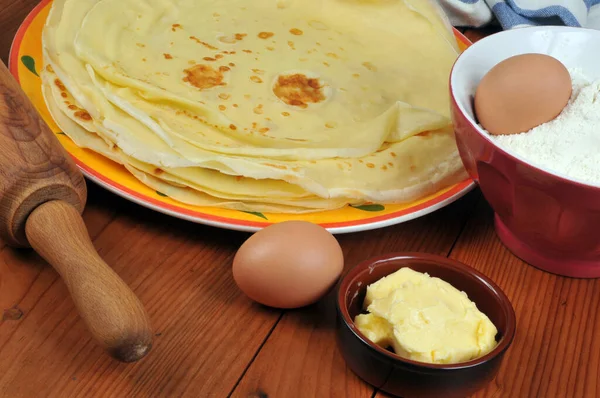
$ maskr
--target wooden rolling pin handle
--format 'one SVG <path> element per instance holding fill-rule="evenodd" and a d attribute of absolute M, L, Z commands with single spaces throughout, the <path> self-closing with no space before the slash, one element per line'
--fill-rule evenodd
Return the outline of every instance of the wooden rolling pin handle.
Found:
<path fill-rule="evenodd" d="M 90 239 L 84 223 L 78 211 L 71 205 L 63 201 L 55 200 L 40 205 L 28 217 L 25 228 L 27 238 L 32 247 L 60 274 L 72 296 L 74 303 L 94 338 L 115 358 L 123 362 L 133 362 L 142 358 L 150 351 L 152 344 L 152 334 L 149 319 L 144 308 L 136 296 L 120 278 L 98 255 Z"/>

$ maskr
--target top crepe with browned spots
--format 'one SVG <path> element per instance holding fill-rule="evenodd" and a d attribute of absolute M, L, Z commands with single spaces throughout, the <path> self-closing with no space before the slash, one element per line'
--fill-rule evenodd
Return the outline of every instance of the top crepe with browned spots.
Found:
<path fill-rule="evenodd" d="M 450 128 L 447 76 L 458 53 L 451 33 L 434 7 L 422 0 L 360 2 L 331 0 L 284 1 L 208 0 L 146 0 L 142 10 L 137 0 L 55 0 L 44 31 L 45 63 L 51 67 L 44 71 L 45 88 L 54 96 L 53 108 L 84 129 L 83 133 L 73 126 L 64 133 L 81 142 L 94 142 L 91 137 L 99 137 L 107 146 L 106 156 L 116 156 L 126 165 L 153 178 L 135 175 L 149 184 L 173 183 L 190 189 L 176 193 L 183 196 L 196 191 L 240 203 L 255 194 L 256 202 L 284 205 L 278 195 L 286 196 L 299 207 L 319 208 L 369 201 L 393 202 L 417 199 L 448 182 L 449 176 L 458 175 L 462 169 Z M 241 196 L 227 181 L 250 185 L 259 180 L 279 181 L 267 196 L 256 187 Z M 207 170 L 217 174 L 207 179 Z"/>

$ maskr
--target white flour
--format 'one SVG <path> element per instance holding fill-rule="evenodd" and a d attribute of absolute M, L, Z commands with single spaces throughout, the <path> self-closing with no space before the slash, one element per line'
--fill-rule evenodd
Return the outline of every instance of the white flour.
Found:
<path fill-rule="evenodd" d="M 568 70 L 572 77 L 573 89 L 571 99 L 558 117 L 551 121 L 536 127 L 525 133 L 510 135 L 489 136 L 497 145 L 507 151 L 523 158 L 533 165 L 587 184 L 600 186 L 600 80 L 592 82 L 582 74 L 581 70 Z"/>

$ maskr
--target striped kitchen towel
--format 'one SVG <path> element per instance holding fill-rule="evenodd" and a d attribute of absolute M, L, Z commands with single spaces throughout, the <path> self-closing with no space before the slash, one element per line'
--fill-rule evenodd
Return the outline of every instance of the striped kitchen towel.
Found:
<path fill-rule="evenodd" d="M 562 25 L 600 29 L 600 0 L 437 0 L 454 26 L 460 26 L 479 27 L 487 24 L 495 20 L 499 22 L 503 29 L 509 29 L 528 26 L 547 25 Z"/>

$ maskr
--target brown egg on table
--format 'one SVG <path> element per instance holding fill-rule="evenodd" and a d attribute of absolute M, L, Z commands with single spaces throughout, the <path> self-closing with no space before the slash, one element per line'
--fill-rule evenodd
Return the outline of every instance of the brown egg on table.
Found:
<path fill-rule="evenodd" d="M 494 66 L 482 79 L 476 91 L 474 103 L 476 116 L 482 127 L 490 133 L 496 135 L 524 133 L 557 117 L 569 101 L 572 90 L 571 77 L 566 67 L 558 60 L 550 56 L 542 54 L 522 54 L 507 59 Z"/>
<path fill-rule="evenodd" d="M 297 308 L 313 304 L 325 295 L 337 281 L 343 269 L 344 261 L 341 247 L 333 235 L 325 229 L 315 224 L 302 221 L 289 221 L 271 225 L 257 232 L 242 244 L 233 260 L 233 277 L 239 288 L 251 299 L 264 305 L 279 308 Z"/>

